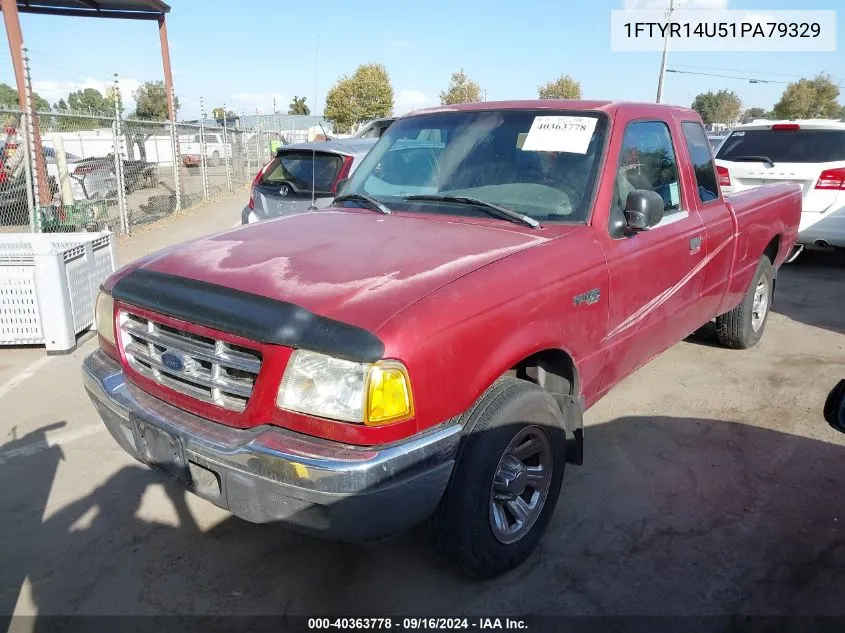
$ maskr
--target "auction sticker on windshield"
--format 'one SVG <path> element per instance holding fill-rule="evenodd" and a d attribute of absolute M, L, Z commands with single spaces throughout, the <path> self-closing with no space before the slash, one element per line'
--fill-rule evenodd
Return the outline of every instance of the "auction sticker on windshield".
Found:
<path fill-rule="evenodd" d="M 586 153 L 596 125 L 597 119 L 593 117 L 563 116 L 536 116 L 522 146 L 523 151 L 565 152 L 582 154 Z"/>

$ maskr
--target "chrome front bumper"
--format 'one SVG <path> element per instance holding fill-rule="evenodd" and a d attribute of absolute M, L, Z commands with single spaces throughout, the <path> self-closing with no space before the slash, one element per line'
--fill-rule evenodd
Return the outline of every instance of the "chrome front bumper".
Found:
<path fill-rule="evenodd" d="M 111 434 L 122 448 L 139 460 L 178 478 L 191 491 L 242 518 L 255 523 L 280 522 L 292 528 L 344 541 L 368 541 L 403 531 L 426 519 L 435 509 L 449 481 L 462 430 L 459 425 L 449 423 L 400 443 L 381 447 L 361 447 L 319 439 L 268 425 L 247 429 L 232 428 L 195 416 L 152 396 L 130 383 L 118 363 L 98 349 L 83 361 L 83 384 Z"/>

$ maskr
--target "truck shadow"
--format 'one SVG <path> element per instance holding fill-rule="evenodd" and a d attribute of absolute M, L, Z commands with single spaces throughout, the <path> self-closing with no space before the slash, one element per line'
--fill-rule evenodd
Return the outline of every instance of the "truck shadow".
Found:
<path fill-rule="evenodd" d="M 435 560 L 418 529 L 383 542 L 349 546 L 301 536 L 272 525 L 255 526 L 230 516 L 203 530 L 194 518 L 180 486 L 142 466 L 126 466 L 86 496 L 45 512 L 53 478 L 62 458 L 60 448 L 0 463 L 0 481 L 22 483 L 5 488 L 0 506 L 6 519 L 0 569 L 0 616 L 9 616 L 15 608 L 37 610 L 33 630 L 53 630 L 52 614 L 358 615 L 378 616 L 408 614 L 772 614 L 845 615 L 840 583 L 845 566 L 845 437 L 835 434 L 819 416 L 795 421 L 819 440 L 727 421 L 687 418 L 629 417 L 587 427 L 586 466 L 568 468 L 560 501 L 541 547 L 523 567 L 489 582 L 470 582 Z M 167 512 L 140 502 L 151 488 L 163 490 L 178 519 L 163 523 L 156 519 Z M 26 479 L 44 475 L 34 488 Z"/>

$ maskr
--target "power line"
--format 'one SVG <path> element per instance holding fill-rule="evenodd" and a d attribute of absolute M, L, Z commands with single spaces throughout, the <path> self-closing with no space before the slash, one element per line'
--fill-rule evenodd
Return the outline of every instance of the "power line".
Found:
<path fill-rule="evenodd" d="M 729 72 L 744 73 L 756 75 L 764 75 L 786 77 L 803 78 L 806 76 L 792 73 L 781 73 L 765 71 L 749 70 L 744 70 L 732 68 L 716 67 L 681 64 L 676 64 L 676 68 L 685 68 L 707 70 L 727 71 Z"/>
<path fill-rule="evenodd" d="M 747 77 L 699 72 L 683 70 L 673 68 L 671 69 L 667 69 L 667 72 L 681 74 L 685 74 L 723 78 L 740 80 L 755 84 L 781 84 L 781 85 L 793 83 L 794 82 L 783 81 L 771 79 L 765 79 L 753 77 Z M 835 84 L 840 87 L 845 87 L 841 84 Z"/>
<path fill-rule="evenodd" d="M 43 76 L 50 77 L 57 79 L 69 84 L 80 85 L 89 81 L 93 81 L 98 83 L 109 84 L 108 80 L 102 77 L 89 75 L 83 76 L 79 74 L 71 75 L 66 69 L 54 68 L 51 66 L 40 62 L 36 64 L 31 64 L 32 72 L 36 80 Z"/>
<path fill-rule="evenodd" d="M 786 84 L 791 83 L 786 81 L 770 80 L 747 77 L 743 77 L 726 75 L 700 72 L 688 71 L 671 68 L 666 71 L 672 73 L 685 74 L 723 78 L 733 79 L 747 81 L 750 83 L 759 83 Z"/>
<path fill-rule="evenodd" d="M 99 67 L 70 61 L 37 51 L 27 50 L 33 58 L 41 64 L 78 72 L 82 70 L 89 72 L 106 73 L 104 74 L 110 77 L 113 75 L 114 70 L 107 70 Z M 32 53 L 35 53 L 34 57 Z"/>

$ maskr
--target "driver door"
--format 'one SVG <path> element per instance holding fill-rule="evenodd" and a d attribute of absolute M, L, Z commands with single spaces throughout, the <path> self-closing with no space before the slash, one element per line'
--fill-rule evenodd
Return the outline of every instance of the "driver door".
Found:
<path fill-rule="evenodd" d="M 607 390 L 652 358 L 689 334 L 697 327 L 700 317 L 697 312 L 703 285 L 703 267 L 706 250 L 704 229 L 696 207 L 688 198 L 691 194 L 677 160 L 679 135 L 675 125 L 657 120 L 634 120 L 626 124 L 616 170 L 616 184 L 611 217 L 620 217 L 629 191 L 636 189 L 651 189 L 664 198 L 665 209 L 662 221 L 649 230 L 626 236 L 609 229 L 602 237 L 609 270 L 610 310 L 605 345 L 608 355 L 602 391 Z"/>

